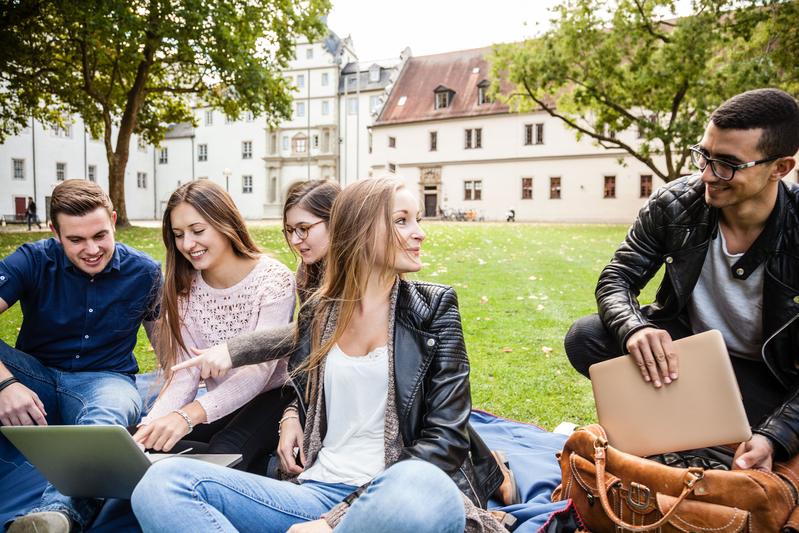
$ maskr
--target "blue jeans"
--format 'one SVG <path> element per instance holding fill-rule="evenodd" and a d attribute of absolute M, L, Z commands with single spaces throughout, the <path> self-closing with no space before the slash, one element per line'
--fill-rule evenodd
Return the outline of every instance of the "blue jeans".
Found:
<path fill-rule="evenodd" d="M 144 532 L 250 531 L 283 533 L 294 524 L 318 519 L 357 488 L 344 484 L 334 484 L 309 481 L 299 484 L 259 476 L 191 459 L 175 457 L 155 463 L 147 472 L 134 491 L 131 501 L 134 512 Z M 385 531 L 400 533 L 462 533 L 465 526 L 463 497 L 454 482 L 441 470 L 429 463 L 418 460 L 406 460 L 395 464 L 376 477 L 372 484 L 352 505 L 336 529 L 336 533 L 367 533 Z"/>
<path fill-rule="evenodd" d="M 38 395 L 45 408 L 48 424 L 78 425 L 113 424 L 128 426 L 137 423 L 141 412 L 142 402 L 133 377 L 115 372 L 66 372 L 47 367 L 33 357 L 15 349 L 0 340 L 0 360 L 19 381 Z M 65 513 L 82 529 L 87 529 L 99 510 L 103 500 L 67 497 L 48 484 L 38 506 L 27 512 L 50 511 L 60 511 Z M 0 436 L 0 457 L 12 457 L 19 454 L 5 437 Z"/>

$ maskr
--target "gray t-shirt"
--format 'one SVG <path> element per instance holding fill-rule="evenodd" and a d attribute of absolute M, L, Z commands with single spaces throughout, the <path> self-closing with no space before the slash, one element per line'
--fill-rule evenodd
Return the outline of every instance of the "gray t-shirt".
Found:
<path fill-rule="evenodd" d="M 688 303 L 688 313 L 692 329 L 694 334 L 713 329 L 719 330 L 722 334 L 731 356 L 761 361 L 762 333 L 762 298 L 764 265 L 760 265 L 744 280 L 735 278 L 732 273 L 732 267 L 744 254 L 732 254 L 728 252 L 723 233 L 719 231 L 716 238 L 711 241 L 703 266 L 701 274 Z"/>

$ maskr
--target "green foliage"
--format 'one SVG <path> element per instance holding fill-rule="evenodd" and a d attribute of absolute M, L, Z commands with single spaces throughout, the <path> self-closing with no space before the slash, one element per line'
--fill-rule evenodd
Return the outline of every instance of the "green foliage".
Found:
<path fill-rule="evenodd" d="M 474 406 L 511 418 L 532 422 L 551 430 L 563 420 L 585 423 L 595 420 L 590 383 L 571 368 L 563 349 L 563 336 L 576 318 L 596 311 L 594 289 L 598 275 L 625 235 L 625 226 L 595 226 L 471 223 L 424 223 L 427 238 L 423 246 L 424 267 L 416 278 L 452 285 L 457 291 L 465 336 L 471 362 L 471 386 Z M 278 226 L 250 229 L 262 250 L 293 268 L 298 264 L 287 248 Z M 163 261 L 163 246 L 157 229 L 132 228 L 118 233 L 118 239 Z M 13 344 L 20 322 L 19 306 L 15 305 L 0 318 L 0 339 Z M 135 353 L 142 371 L 153 370 L 157 365 L 142 328 Z M 9 254 L 22 242 L 42 235 L 0 233 L 0 257 Z M 644 291 L 641 302 L 653 300 L 656 281 Z"/>
<path fill-rule="evenodd" d="M 799 17 L 797 2 L 714 0 L 693 0 L 693 15 L 676 19 L 673 0 L 570 0 L 554 9 L 553 29 L 536 40 L 497 46 L 492 63 L 493 93 L 520 112 L 543 109 L 573 128 L 579 137 L 587 135 L 603 148 L 624 150 L 645 164 L 667 182 L 684 174 L 689 147 L 699 141 L 711 112 L 729 96 L 754 88 L 773 85 L 795 93 L 799 90 L 799 41 L 794 26 Z M 632 142 L 618 134 L 634 128 L 639 138 Z M 501 84 L 510 84 L 514 91 L 500 91 Z"/>
<path fill-rule="evenodd" d="M 330 8 L 329 0 L 93 0 L 87 1 L 47 0 L 39 2 L 2 2 L 0 13 L 3 30 L 0 42 L 0 140 L 19 132 L 31 117 L 50 123 L 59 123 L 65 114 L 80 114 L 95 137 L 104 139 L 109 164 L 111 196 L 123 222 L 127 222 L 124 210 L 124 173 L 131 133 L 138 133 L 151 143 L 159 143 L 169 123 L 193 121 L 192 106 L 202 104 L 218 107 L 234 119 L 247 110 L 273 124 L 291 115 L 290 88 L 281 73 L 293 57 L 296 41 L 302 37 L 313 40 L 325 29 L 321 18 Z M 111 140 L 113 126 L 119 131 L 115 142 Z"/>

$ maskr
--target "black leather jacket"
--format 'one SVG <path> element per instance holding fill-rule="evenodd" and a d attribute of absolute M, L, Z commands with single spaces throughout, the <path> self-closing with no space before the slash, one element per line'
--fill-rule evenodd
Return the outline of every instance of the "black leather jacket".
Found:
<path fill-rule="evenodd" d="M 705 185 L 698 176 L 689 176 L 675 181 L 660 189 L 642 210 L 610 264 L 601 273 L 596 290 L 599 313 L 605 325 L 617 338 L 623 351 L 630 335 L 641 328 L 655 326 L 655 322 L 686 318 L 686 305 L 701 272 L 710 241 L 718 230 L 718 210 L 708 206 L 704 200 Z M 744 279 L 760 264 L 765 263 L 763 290 L 763 334 L 762 359 L 786 390 L 786 400 L 754 430 L 770 438 L 775 445 L 775 459 L 786 459 L 799 453 L 799 295 L 799 187 L 780 182 L 777 202 L 761 235 L 732 268 L 733 276 Z M 653 304 L 642 310 L 636 298 L 640 291 L 665 263 L 665 275 Z"/>
<path fill-rule="evenodd" d="M 488 497 L 501 485 L 502 475 L 489 449 L 468 422 L 471 410 L 468 361 L 455 292 L 450 287 L 422 282 L 401 280 L 395 311 L 393 348 L 396 394 L 400 433 L 403 443 L 400 459 L 418 458 L 436 465 L 450 476 L 475 505 L 486 508 Z M 255 332 L 237 341 L 228 343 L 235 366 L 272 359 L 286 355 L 285 345 L 270 340 L 262 333 Z M 309 356 L 311 343 L 308 319 L 301 316 L 299 326 L 300 338 L 289 359 L 289 372 L 295 369 Z M 300 421 L 304 424 L 305 407 L 304 402 L 305 374 L 295 374 L 292 384 L 300 401 Z M 259 346 L 257 356 L 251 353 L 254 345 Z"/>

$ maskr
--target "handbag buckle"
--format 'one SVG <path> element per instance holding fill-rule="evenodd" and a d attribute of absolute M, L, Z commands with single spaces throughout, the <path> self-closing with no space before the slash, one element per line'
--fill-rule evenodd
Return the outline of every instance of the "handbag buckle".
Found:
<path fill-rule="evenodd" d="M 635 482 L 631 482 L 626 496 L 627 502 L 630 508 L 636 511 L 643 512 L 647 510 L 650 507 L 651 493 L 650 489 L 646 486 Z"/>

